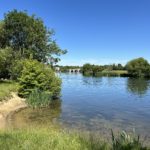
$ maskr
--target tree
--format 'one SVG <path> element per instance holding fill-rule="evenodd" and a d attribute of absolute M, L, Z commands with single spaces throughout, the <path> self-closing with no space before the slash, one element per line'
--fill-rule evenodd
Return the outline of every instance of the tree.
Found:
<path fill-rule="evenodd" d="M 50 95 L 53 97 L 58 97 L 60 93 L 61 87 L 61 81 L 57 76 L 56 78 L 55 74 L 51 68 L 46 65 L 35 60 L 29 59 L 31 60 L 25 60 L 24 62 L 23 69 L 21 75 L 21 76 L 19 79 L 19 92 L 18 90 L 19 96 L 23 97 L 27 97 L 36 89 L 41 92 L 45 92 L 45 93 Z"/>
<path fill-rule="evenodd" d="M 148 61 L 143 58 L 136 58 L 138 59 L 134 59 L 128 62 L 126 66 L 126 68 L 128 71 L 128 72 L 131 76 L 142 77 L 150 76 L 150 66 L 148 62 Z"/>
<path fill-rule="evenodd" d="M 92 66 L 93 76 L 94 76 L 98 75 L 96 74 L 103 71 L 103 67 L 102 66 L 94 65 Z"/>
<path fill-rule="evenodd" d="M 16 54 L 22 58 L 29 58 L 32 53 L 33 58 L 41 62 L 47 62 L 48 60 L 49 59 L 54 61 L 58 61 L 60 59 L 56 58 L 53 58 L 54 55 L 58 56 L 66 53 L 66 50 L 62 50 L 57 44 L 55 40 L 52 39 L 53 34 L 54 36 L 54 32 L 53 30 L 49 30 L 44 24 L 42 20 L 34 15 L 30 16 L 25 11 L 21 11 L 13 10 L 4 15 L 4 19 L 0 24 L 0 46 L 1 48 L 10 47 L 12 48 L 14 56 L 13 56 L 15 59 Z"/>
<path fill-rule="evenodd" d="M 124 70 L 124 66 L 123 68 L 122 64 L 113 64 L 112 67 L 113 70 Z"/>
<path fill-rule="evenodd" d="M 12 49 L 10 48 L 6 48 L 4 49 L 0 49 L 0 78 L 9 78 L 10 77 L 10 73 L 11 65 L 13 60 L 12 53 Z"/>
<path fill-rule="evenodd" d="M 118 64 L 117 68 L 119 69 L 117 70 L 124 70 L 124 66 L 123 68 L 122 64 Z"/>
<path fill-rule="evenodd" d="M 0 21 L 0 47 L 3 47 L 4 46 L 6 41 L 5 40 L 4 35 L 5 37 L 4 26 L 4 21 Z"/>
<path fill-rule="evenodd" d="M 92 73 L 92 65 L 88 63 L 84 64 L 82 68 L 83 74 L 88 73 Z"/>
<path fill-rule="evenodd" d="M 99 72 L 100 74 L 104 69 L 104 67 L 99 65 L 92 65 L 88 63 L 86 64 L 84 64 L 82 68 L 83 75 L 90 75 L 97 76 Z"/>

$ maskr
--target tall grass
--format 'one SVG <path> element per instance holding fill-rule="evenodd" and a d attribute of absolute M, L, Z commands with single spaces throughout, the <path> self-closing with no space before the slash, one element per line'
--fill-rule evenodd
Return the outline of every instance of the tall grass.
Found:
<path fill-rule="evenodd" d="M 129 73 L 125 70 L 117 70 L 107 71 L 105 70 L 101 72 L 101 76 L 113 76 L 111 77 L 115 76 L 113 77 L 117 76 L 115 77 L 122 76 L 127 76 L 128 74 Z"/>
<path fill-rule="evenodd" d="M 17 90 L 17 83 L 13 81 L 0 81 L 0 101 L 4 100 L 10 97 L 11 96 L 11 92 L 16 92 Z"/>
<path fill-rule="evenodd" d="M 40 90 L 35 88 L 34 91 L 33 89 L 26 101 L 28 104 L 30 106 L 34 108 L 37 107 L 45 107 L 49 105 L 52 99 L 52 98 L 51 94 L 46 92 L 40 91 Z"/>
<path fill-rule="evenodd" d="M 56 131 L 48 129 L 30 129 L 28 130 L 18 130 L 14 131 L 0 132 L 0 149 L 3 150 L 108 150 L 107 148 L 107 144 L 103 143 L 97 143 L 93 141 L 87 140 L 89 139 L 84 138 L 77 134 L 73 133 L 67 133 L 64 131 Z"/>
<path fill-rule="evenodd" d="M 131 135 L 130 135 L 123 131 L 120 133 L 119 134 L 117 137 L 115 137 L 113 131 L 112 132 L 112 149 L 115 150 L 148 150 L 148 148 L 144 147 L 141 141 L 140 140 L 139 136 L 133 135 L 135 134 Z"/>
<path fill-rule="evenodd" d="M 92 136 L 86 136 L 86 137 L 80 134 L 74 133 L 70 133 L 68 132 L 55 130 L 44 128 L 38 129 L 40 128 L 36 128 L 32 129 L 27 129 L 3 131 L 0 132 L 0 149 L 3 150 L 150 150 L 147 148 L 142 146 L 140 142 L 140 140 L 125 133 L 124 132 L 120 134 L 120 135 L 116 137 L 112 134 L 112 142 L 108 141 L 106 142 L 102 141 L 100 137 L 96 138 Z"/>

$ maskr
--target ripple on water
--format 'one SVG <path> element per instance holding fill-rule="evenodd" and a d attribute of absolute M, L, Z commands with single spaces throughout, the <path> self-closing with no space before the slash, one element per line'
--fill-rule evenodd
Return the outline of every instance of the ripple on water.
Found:
<path fill-rule="evenodd" d="M 36 110 L 32 110 L 28 108 L 21 111 L 13 115 L 10 124 L 16 127 L 26 126 L 35 124 L 39 124 L 43 123 L 45 125 L 56 124 L 62 127 L 72 129 L 78 129 L 82 131 L 88 131 L 92 132 L 101 133 L 107 135 L 110 133 L 110 129 L 113 129 L 115 131 L 123 130 L 132 131 L 135 129 L 137 133 L 143 136 L 149 136 L 150 130 L 150 80 L 145 79 L 141 79 L 123 78 L 117 77 L 113 78 L 105 77 L 100 78 L 84 77 L 80 74 L 77 75 L 73 74 L 62 74 L 59 76 L 63 79 L 62 90 L 62 102 L 57 107 L 49 109 Z"/>

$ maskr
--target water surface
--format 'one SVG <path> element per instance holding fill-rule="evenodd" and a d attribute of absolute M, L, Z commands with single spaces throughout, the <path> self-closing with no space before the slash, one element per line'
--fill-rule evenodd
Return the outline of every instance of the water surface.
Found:
<path fill-rule="evenodd" d="M 47 126 L 51 124 L 56 124 L 64 128 L 101 133 L 104 135 L 110 134 L 110 129 L 117 131 L 121 130 L 132 131 L 134 130 L 138 133 L 143 136 L 149 136 L 150 130 L 150 80 L 146 79 L 123 78 L 121 77 L 100 77 L 96 78 L 92 77 L 85 77 L 80 74 L 59 74 L 63 81 L 62 88 L 62 94 L 61 101 L 56 101 L 51 108 L 36 110 L 31 109 L 27 108 L 14 114 L 9 120 L 9 125 L 16 127 L 22 127 L 32 125 L 37 125 L 41 124 Z"/>

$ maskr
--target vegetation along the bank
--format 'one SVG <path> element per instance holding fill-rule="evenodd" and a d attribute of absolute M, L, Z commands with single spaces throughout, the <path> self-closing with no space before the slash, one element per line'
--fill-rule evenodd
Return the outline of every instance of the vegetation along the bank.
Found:
<path fill-rule="evenodd" d="M 62 131 L 58 131 L 50 129 L 44 128 L 36 128 L 34 129 L 24 129 L 8 131 L 1 131 L 0 134 L 0 147 L 4 150 L 23 150 L 27 149 L 32 150 L 149 150 L 149 148 L 144 146 L 142 142 L 140 141 L 139 137 L 134 135 L 130 135 L 125 132 L 122 132 L 117 135 L 114 136 L 113 132 L 112 135 L 112 140 L 110 141 L 105 141 L 99 136 L 100 137 L 95 137 L 91 135 L 86 134 L 86 135 Z"/>
<path fill-rule="evenodd" d="M 150 65 L 147 60 L 146 60 L 143 58 L 138 58 L 130 61 L 124 66 L 120 65 L 122 64 L 117 64 L 100 66 L 98 65 L 84 64 L 82 68 L 83 75 L 101 76 L 122 76 L 127 77 L 125 76 L 132 77 L 150 77 Z"/>
<path fill-rule="evenodd" d="M 17 92 L 17 87 L 18 87 L 16 82 L 7 80 L 8 81 L 0 81 L 0 101 L 5 100 L 6 100 L 11 97 L 11 92 Z"/>
<path fill-rule="evenodd" d="M 4 15 L 4 19 L 0 21 L 0 78 L 4 83 L 4 80 L 13 80 L 19 83 L 18 89 L 18 95 L 27 99 L 28 104 L 34 107 L 39 106 L 39 107 L 48 106 L 51 100 L 57 97 L 59 97 L 60 93 L 61 85 L 61 81 L 55 74 L 53 70 L 53 64 L 59 61 L 59 57 L 56 57 L 66 53 L 66 50 L 62 50 L 57 44 L 55 40 L 51 37 L 54 35 L 54 31 L 47 28 L 44 24 L 42 20 L 34 15 L 31 16 L 26 13 L 28 12 L 14 10 L 9 12 Z M 0 98 L 5 97 L 5 92 L 6 94 L 15 88 L 15 84 L 12 85 L 11 83 L 7 84 L 0 84 L 3 88 L 3 90 L 0 94 Z M 10 85 L 10 90 L 5 90 L 6 85 Z M 33 97 L 36 91 L 38 93 L 40 92 L 41 94 Z M 47 100 L 43 99 L 41 98 L 45 96 Z"/>
<path fill-rule="evenodd" d="M 60 96 L 61 86 L 61 80 L 56 75 L 54 71 L 54 64 L 59 61 L 59 56 L 66 53 L 66 50 L 62 50 L 52 38 L 54 31 L 47 28 L 44 24 L 42 20 L 34 15 L 31 16 L 26 13 L 28 12 L 14 10 L 5 14 L 4 19 L 0 21 L 0 91 L 0 101 L 5 99 L 11 95 L 11 92 L 17 92 L 19 96 L 25 98 L 29 106 L 36 107 L 48 107 L 52 100 L 56 99 Z M 147 150 L 149 149 L 143 146 L 138 137 L 133 137 L 128 135 L 124 132 L 117 137 L 116 138 L 112 132 L 112 142 L 105 142 L 89 136 L 84 137 L 79 134 L 69 133 L 62 131 L 58 131 L 46 129 L 35 129 L 26 129 L 7 131 L 0 131 L 0 149 L 7 150 L 21 150 L 26 149 L 35 150 L 46 150 L 50 149 L 61 150 L 132 150 Z M 150 76 L 150 67 L 149 62 L 142 58 L 139 58 L 128 62 L 126 66 L 119 65 L 106 65 L 102 66 L 98 65 L 85 64 L 81 69 L 84 75 L 101 76 L 105 75 L 108 76 L 125 76 L 148 77 Z M 71 67 L 62 68 L 65 71 Z M 75 68 L 79 68 L 77 65 Z"/>
<path fill-rule="evenodd" d="M 103 65 L 96 65 L 88 63 L 85 64 L 81 67 L 77 66 L 59 66 L 61 72 L 68 72 L 70 68 L 71 69 L 75 69 L 80 68 L 83 75 L 88 76 L 114 76 L 131 77 L 150 77 L 150 65 L 148 61 L 143 58 L 139 57 L 141 58 L 134 59 L 130 61 L 124 66 L 121 64 Z"/>

